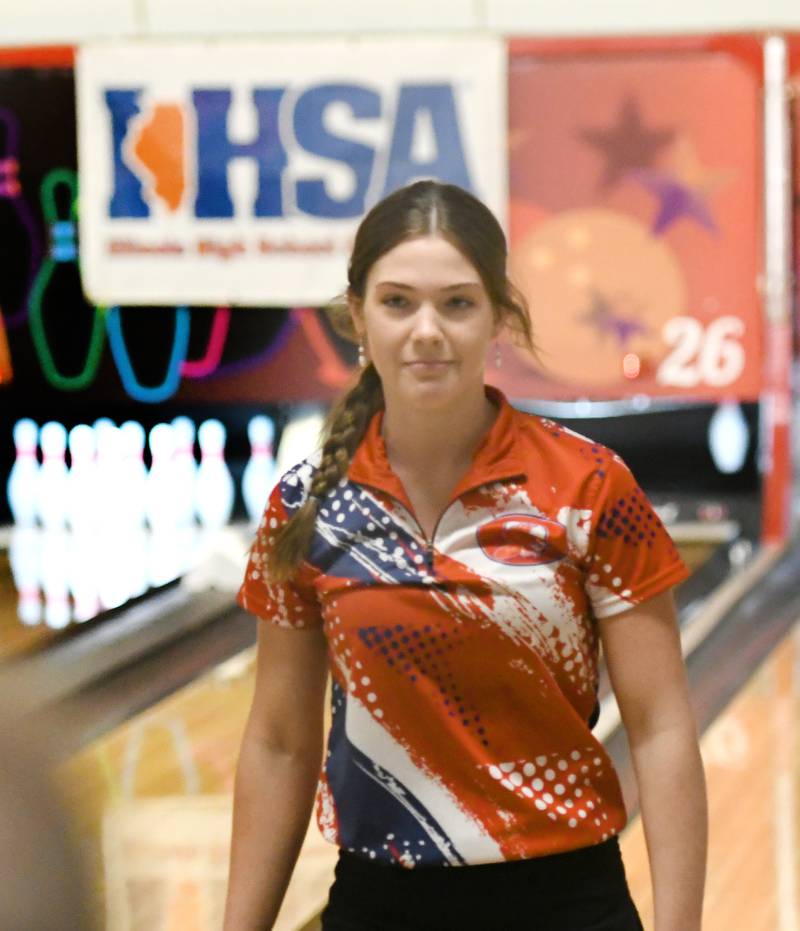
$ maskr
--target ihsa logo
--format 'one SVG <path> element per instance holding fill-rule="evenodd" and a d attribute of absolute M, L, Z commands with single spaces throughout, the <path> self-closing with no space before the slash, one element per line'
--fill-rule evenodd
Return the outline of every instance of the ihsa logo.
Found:
<path fill-rule="evenodd" d="M 250 95 L 257 129 L 253 138 L 245 142 L 231 140 L 227 125 L 233 91 L 225 88 L 194 88 L 191 94 L 191 114 L 178 104 L 157 104 L 142 112 L 142 88 L 105 90 L 105 101 L 111 120 L 113 155 L 113 190 L 107 207 L 110 218 L 145 218 L 150 216 L 149 198 L 156 197 L 171 212 L 183 207 L 199 218 L 233 218 L 234 208 L 228 183 L 228 164 L 237 159 L 249 159 L 257 166 L 257 186 L 251 214 L 257 218 L 281 218 L 288 213 L 335 219 L 359 217 L 372 201 L 421 176 L 434 176 L 472 190 L 453 87 L 448 83 L 401 84 L 393 101 L 388 101 L 372 87 L 349 84 L 316 84 L 299 93 L 287 87 L 253 88 Z M 349 167 L 355 182 L 345 197 L 335 197 L 324 177 L 301 176 L 297 156 L 304 153 Z M 336 134 L 329 126 L 328 113 L 333 106 L 344 107 L 356 121 L 382 121 L 385 134 L 377 147 Z M 190 118 L 195 130 L 196 143 L 189 157 L 184 156 Z M 184 203 L 193 195 L 192 205 Z"/>

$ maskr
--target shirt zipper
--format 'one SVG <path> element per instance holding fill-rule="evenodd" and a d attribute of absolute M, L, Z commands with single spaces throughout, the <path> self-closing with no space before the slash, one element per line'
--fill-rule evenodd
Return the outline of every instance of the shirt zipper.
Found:
<path fill-rule="evenodd" d="M 401 499 L 381 487 L 362 482 L 356 482 L 355 484 L 380 492 L 398 503 L 416 524 L 425 543 L 426 553 L 426 561 L 429 575 L 434 577 L 434 544 L 436 531 L 444 515 L 453 503 L 468 492 L 480 487 L 487 482 L 480 482 L 466 488 L 457 496 L 449 501 L 435 523 L 431 538 L 427 538 L 424 530 L 415 515 Z"/>
<path fill-rule="evenodd" d="M 367 483 L 358 482 L 359 485 L 377 491 L 398 503 L 411 518 L 417 526 L 420 533 L 420 537 L 425 541 L 425 548 L 427 556 L 427 562 L 432 571 L 433 565 L 433 553 L 435 533 L 442 516 L 453 502 L 449 502 L 444 511 L 438 518 L 434 526 L 432 538 L 428 539 L 424 530 L 415 515 L 406 505 L 402 500 L 379 486 L 374 486 Z"/>

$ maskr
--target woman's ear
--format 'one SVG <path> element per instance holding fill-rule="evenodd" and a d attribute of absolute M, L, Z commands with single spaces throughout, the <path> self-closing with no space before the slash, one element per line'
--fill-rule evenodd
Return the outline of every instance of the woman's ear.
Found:
<path fill-rule="evenodd" d="M 506 324 L 505 315 L 501 312 L 495 315 L 492 327 L 492 338 L 497 338 L 504 329 Z"/>
<path fill-rule="evenodd" d="M 365 328 L 363 310 L 363 304 L 362 300 L 350 292 L 347 293 L 347 304 L 353 326 L 359 339 L 363 337 L 365 333 Z"/>

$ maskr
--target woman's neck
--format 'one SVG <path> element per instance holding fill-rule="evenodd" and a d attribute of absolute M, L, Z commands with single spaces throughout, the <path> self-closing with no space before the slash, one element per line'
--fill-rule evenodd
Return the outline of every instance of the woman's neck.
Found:
<path fill-rule="evenodd" d="M 445 476 L 450 472 L 463 470 L 464 466 L 470 463 L 477 448 L 496 418 L 498 409 L 481 388 L 480 393 L 459 399 L 458 408 L 423 412 L 411 411 L 406 407 L 391 403 L 391 399 L 386 399 L 382 430 L 387 456 L 392 467 L 398 470 L 434 476 Z"/>

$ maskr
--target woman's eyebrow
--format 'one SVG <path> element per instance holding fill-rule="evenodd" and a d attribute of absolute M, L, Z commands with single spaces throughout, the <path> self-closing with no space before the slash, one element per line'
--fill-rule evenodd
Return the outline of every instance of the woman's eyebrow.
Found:
<path fill-rule="evenodd" d="M 482 283 L 475 281 L 469 281 L 447 286 L 441 289 L 443 291 L 449 291 L 461 289 L 469 287 L 480 287 Z"/>
<path fill-rule="evenodd" d="M 480 287 L 482 283 L 475 281 L 469 281 L 446 286 L 440 289 L 444 292 L 457 290 L 469 287 Z M 416 289 L 411 285 L 390 281 L 382 281 L 377 283 L 378 287 L 383 286 L 412 291 Z"/>

